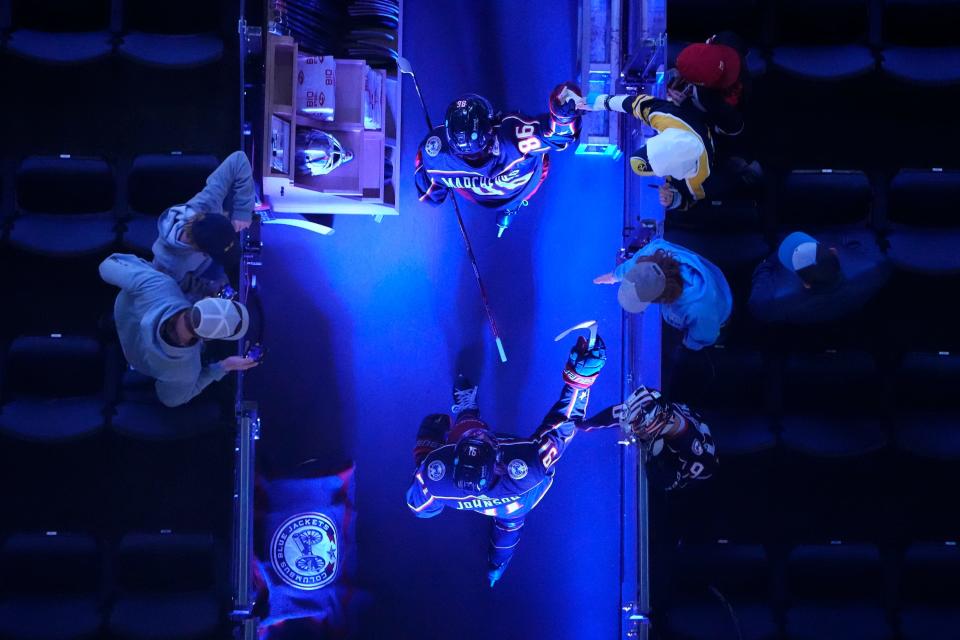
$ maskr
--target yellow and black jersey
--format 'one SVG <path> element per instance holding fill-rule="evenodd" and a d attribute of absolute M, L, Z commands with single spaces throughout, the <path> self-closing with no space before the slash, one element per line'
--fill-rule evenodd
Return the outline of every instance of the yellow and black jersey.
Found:
<path fill-rule="evenodd" d="M 715 151 L 712 136 L 701 112 L 689 106 L 680 105 L 645 94 L 640 94 L 627 103 L 632 114 L 660 132 L 670 128 L 677 128 L 692 133 L 698 137 L 703 145 L 704 151 L 699 159 L 696 175 L 683 179 L 669 176 L 668 181 L 679 191 L 682 201 L 679 208 L 685 209 L 705 198 L 704 184 L 710 176 L 715 156 Z"/>

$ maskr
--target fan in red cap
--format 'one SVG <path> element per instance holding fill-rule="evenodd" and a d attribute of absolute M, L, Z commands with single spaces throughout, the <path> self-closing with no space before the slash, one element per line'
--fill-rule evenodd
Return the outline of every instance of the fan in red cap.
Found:
<path fill-rule="evenodd" d="M 681 76 L 690 83 L 711 89 L 724 90 L 728 89 L 738 82 L 741 68 L 740 56 L 736 50 L 728 46 L 716 44 L 695 43 L 684 48 L 677 57 L 676 66 Z"/>

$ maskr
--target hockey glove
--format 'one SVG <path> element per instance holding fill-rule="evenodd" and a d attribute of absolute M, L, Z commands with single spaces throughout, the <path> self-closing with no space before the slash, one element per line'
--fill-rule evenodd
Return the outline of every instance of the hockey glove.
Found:
<path fill-rule="evenodd" d="M 605 342 L 598 334 L 593 349 L 589 348 L 587 340 L 581 336 L 571 351 L 563 375 L 564 382 L 576 388 L 581 389 L 589 388 L 593 383 L 606 362 Z"/>
<path fill-rule="evenodd" d="M 549 107 L 552 115 L 556 118 L 558 122 L 566 124 L 572 121 L 578 116 L 577 105 L 584 100 L 582 91 L 578 86 L 570 82 L 566 82 L 556 86 L 551 94 L 549 102 Z"/>

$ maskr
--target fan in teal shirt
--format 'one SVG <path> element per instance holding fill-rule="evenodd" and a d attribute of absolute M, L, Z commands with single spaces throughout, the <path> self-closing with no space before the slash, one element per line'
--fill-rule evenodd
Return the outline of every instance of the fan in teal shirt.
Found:
<path fill-rule="evenodd" d="M 718 339 L 721 328 L 729 317 L 732 309 L 732 295 L 728 284 L 721 270 L 703 257 L 683 247 L 659 238 L 650 242 L 612 272 L 598 277 L 593 282 L 600 284 L 613 284 L 621 282 L 639 262 L 652 262 L 668 268 L 662 269 L 666 276 L 666 287 L 661 295 L 650 302 L 659 303 L 663 320 L 671 326 L 683 332 L 683 345 L 692 350 L 698 350 L 713 345 Z M 671 269 L 671 260 L 676 262 L 676 268 Z"/>

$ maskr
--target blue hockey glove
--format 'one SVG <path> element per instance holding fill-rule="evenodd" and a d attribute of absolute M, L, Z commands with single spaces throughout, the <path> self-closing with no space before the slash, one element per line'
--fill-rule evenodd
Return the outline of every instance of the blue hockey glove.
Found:
<path fill-rule="evenodd" d="M 566 367 L 563 372 L 563 378 L 566 383 L 576 388 L 584 389 L 591 386 L 606 362 L 605 342 L 598 334 L 593 349 L 589 348 L 587 340 L 581 336 L 571 350 Z"/>

